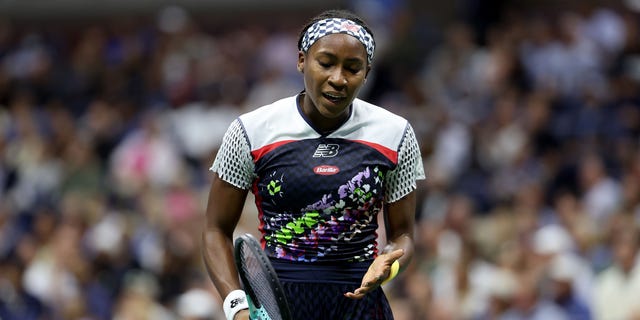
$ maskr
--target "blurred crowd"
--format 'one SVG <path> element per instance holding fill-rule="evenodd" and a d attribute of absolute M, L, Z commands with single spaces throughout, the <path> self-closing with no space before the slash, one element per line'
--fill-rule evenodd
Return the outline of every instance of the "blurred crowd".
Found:
<path fill-rule="evenodd" d="M 415 259 L 409 270 L 385 287 L 397 319 L 550 319 L 640 319 L 640 12 L 633 5 L 579 5 L 555 7 L 502 6 L 499 17 L 484 24 L 461 13 L 440 27 L 403 1 L 350 1 L 351 7 L 370 22 L 378 43 L 374 67 L 361 97 L 407 117 L 418 135 L 428 179 L 419 184 Z M 167 7 L 147 19 L 115 18 L 81 24 L 23 24 L 0 18 L 0 319 L 222 319 L 219 294 L 213 288 L 201 262 L 200 237 L 211 174 L 208 170 L 228 124 L 239 114 L 302 90 L 301 78 L 295 69 L 297 32 L 309 16 L 215 26 L 179 7 Z M 256 232 L 256 213 L 250 197 L 237 232 Z"/>

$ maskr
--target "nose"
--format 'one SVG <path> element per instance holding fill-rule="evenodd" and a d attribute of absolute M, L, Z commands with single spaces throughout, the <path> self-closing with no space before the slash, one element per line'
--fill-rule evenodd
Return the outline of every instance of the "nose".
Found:
<path fill-rule="evenodd" d="M 348 85 L 347 84 L 347 78 L 345 77 L 341 68 L 335 68 L 331 73 L 329 78 L 329 82 L 333 85 L 339 87 Z"/>

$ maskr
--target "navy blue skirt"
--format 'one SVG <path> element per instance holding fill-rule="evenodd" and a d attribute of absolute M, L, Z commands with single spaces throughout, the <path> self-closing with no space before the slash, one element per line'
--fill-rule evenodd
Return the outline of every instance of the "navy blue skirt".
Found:
<path fill-rule="evenodd" d="M 342 266 L 284 262 L 271 260 L 274 266 L 287 297 L 290 310 L 294 319 L 314 320 L 338 319 L 353 320 L 392 320 L 393 316 L 389 303 L 383 291 L 380 287 L 369 293 L 361 299 L 356 300 L 345 297 L 344 293 L 355 291 L 360 285 L 362 278 L 371 262 L 346 265 Z"/>

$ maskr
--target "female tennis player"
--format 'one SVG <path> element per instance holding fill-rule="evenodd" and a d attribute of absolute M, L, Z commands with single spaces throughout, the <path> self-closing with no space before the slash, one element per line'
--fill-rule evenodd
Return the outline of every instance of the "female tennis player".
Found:
<path fill-rule="evenodd" d="M 284 290 L 294 319 L 394 319 L 381 285 L 394 277 L 408 265 L 414 251 L 413 238 L 416 180 L 425 178 L 417 140 L 408 120 L 356 97 L 366 80 L 374 57 L 375 43 L 371 30 L 362 19 L 348 11 L 329 10 L 312 19 L 302 30 L 299 38 L 297 67 L 304 79 L 304 88 L 299 94 L 279 100 L 242 115 L 230 124 L 211 168 L 214 174 L 206 212 L 207 222 L 203 237 L 203 255 L 211 280 L 224 298 L 223 306 L 227 319 L 248 319 L 247 304 L 239 282 L 233 256 L 233 232 L 240 217 L 248 190 L 254 193 L 260 221 L 261 245 L 269 257 Z M 377 214 L 385 213 L 388 249 L 379 250 L 377 240 Z"/>

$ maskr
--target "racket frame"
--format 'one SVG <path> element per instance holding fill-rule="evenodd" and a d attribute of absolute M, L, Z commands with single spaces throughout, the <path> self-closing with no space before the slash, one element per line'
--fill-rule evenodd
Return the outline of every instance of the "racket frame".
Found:
<path fill-rule="evenodd" d="M 269 280 L 269 286 L 274 295 L 274 300 L 277 302 L 280 313 L 280 317 L 284 320 L 291 320 L 291 314 L 284 290 L 268 257 L 265 253 L 257 239 L 252 235 L 248 233 L 237 237 L 234 244 L 234 254 L 236 266 L 244 289 L 248 296 L 248 301 L 251 307 L 259 310 L 264 299 L 259 299 L 251 284 L 243 266 L 243 258 L 242 249 L 250 250 L 251 254 L 256 258 L 263 272 Z"/>

